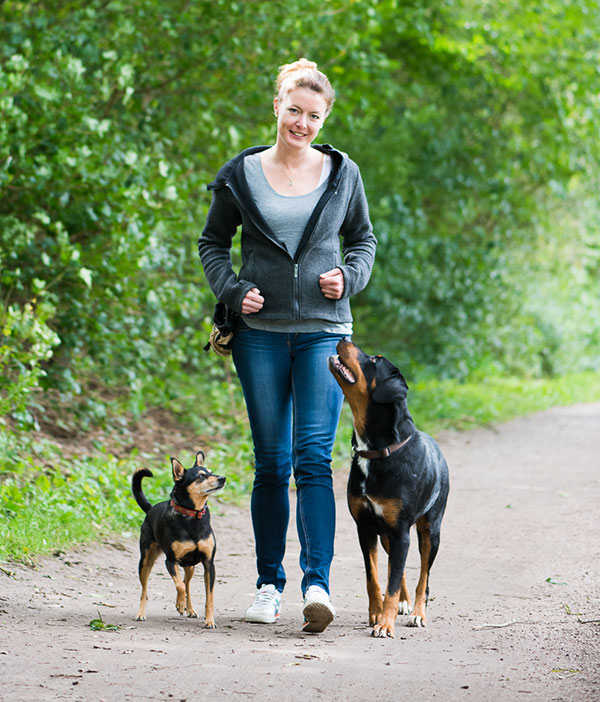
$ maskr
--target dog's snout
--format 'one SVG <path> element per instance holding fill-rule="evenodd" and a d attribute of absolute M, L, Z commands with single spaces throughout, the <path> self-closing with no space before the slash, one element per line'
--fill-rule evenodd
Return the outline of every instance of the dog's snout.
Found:
<path fill-rule="evenodd" d="M 338 353 L 346 346 L 352 345 L 352 340 L 350 336 L 344 336 L 338 343 L 336 346 L 336 349 Z"/>

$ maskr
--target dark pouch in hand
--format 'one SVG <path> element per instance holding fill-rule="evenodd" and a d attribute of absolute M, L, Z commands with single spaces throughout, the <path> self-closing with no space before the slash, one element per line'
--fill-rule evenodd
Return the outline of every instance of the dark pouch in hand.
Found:
<path fill-rule="evenodd" d="M 222 302 L 218 302 L 215 307 L 213 318 L 213 327 L 208 342 L 203 349 L 207 351 L 211 348 L 220 356 L 226 356 L 231 354 L 231 346 L 234 334 L 235 324 L 238 314 L 231 308 Z"/>

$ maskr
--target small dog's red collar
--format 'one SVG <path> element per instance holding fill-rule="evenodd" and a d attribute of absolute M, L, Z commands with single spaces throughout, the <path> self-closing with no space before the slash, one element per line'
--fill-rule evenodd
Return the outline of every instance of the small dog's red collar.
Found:
<path fill-rule="evenodd" d="M 181 506 L 174 501 L 174 499 L 171 499 L 170 503 L 173 508 L 178 512 L 182 514 L 200 519 L 205 515 L 206 510 L 206 506 L 199 510 L 188 509 Z"/>
<path fill-rule="evenodd" d="M 391 444 L 383 449 L 377 450 L 359 450 L 354 447 L 354 453 L 361 457 L 369 459 L 383 459 L 388 457 L 404 446 L 412 438 L 412 434 L 400 443 Z"/>

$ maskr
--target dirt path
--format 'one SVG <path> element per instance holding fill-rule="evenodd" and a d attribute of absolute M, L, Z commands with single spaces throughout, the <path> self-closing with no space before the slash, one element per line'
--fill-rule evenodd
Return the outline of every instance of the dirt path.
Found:
<path fill-rule="evenodd" d="M 6 702 L 64 700 L 88 702 L 138 700 L 244 700 L 269 701 L 326 700 L 350 702 L 368 700 L 527 700 L 581 702 L 600 699 L 600 403 L 550 411 L 490 429 L 439 437 L 451 469 L 451 495 L 442 534 L 442 546 L 432 574 L 429 628 L 417 630 L 398 625 L 395 640 L 372 639 L 365 624 L 367 607 L 363 570 L 354 527 L 345 504 L 345 474 L 337 472 L 338 528 L 332 585 L 338 617 L 323 635 L 302 635 L 297 541 L 292 523 L 286 566 L 289 578 L 281 621 L 273 626 L 245 624 L 240 618 L 254 591 L 253 547 L 247 510 L 213 507 L 213 521 L 218 541 L 216 603 L 217 630 L 202 630 L 201 621 L 179 617 L 174 610 L 174 587 L 159 564 L 151 577 L 148 622 L 134 622 L 139 595 L 136 540 L 76 550 L 58 558 L 44 559 L 37 570 L 11 566 L 12 578 L 0 571 L 0 699 Z M 99 612 L 105 622 L 122 625 L 119 631 L 91 631 L 89 623 Z M 202 577 L 193 581 L 197 610 L 203 605 Z M 407 567 L 411 590 L 417 581 L 416 559 Z"/>

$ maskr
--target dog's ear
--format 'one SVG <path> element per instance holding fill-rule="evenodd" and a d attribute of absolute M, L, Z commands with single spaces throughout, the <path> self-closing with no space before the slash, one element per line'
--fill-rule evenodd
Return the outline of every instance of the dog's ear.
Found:
<path fill-rule="evenodd" d="M 404 377 L 400 371 L 390 362 L 383 358 L 377 364 L 377 368 L 375 381 L 376 383 L 375 388 L 372 394 L 372 399 L 376 402 L 381 404 L 405 400 L 407 396 L 408 386 Z"/>
<path fill-rule="evenodd" d="M 184 474 L 185 470 L 181 463 L 175 458 L 171 457 L 171 461 L 174 481 L 178 482 L 182 479 Z"/>
<path fill-rule="evenodd" d="M 201 450 L 199 450 L 196 455 L 196 459 L 194 465 L 200 467 L 204 465 L 205 455 Z"/>

